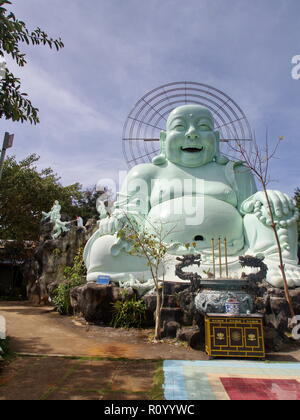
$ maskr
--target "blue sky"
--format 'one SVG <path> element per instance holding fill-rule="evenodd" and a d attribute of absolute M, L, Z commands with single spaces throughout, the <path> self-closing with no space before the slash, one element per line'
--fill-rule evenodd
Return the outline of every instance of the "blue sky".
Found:
<path fill-rule="evenodd" d="M 295 0 L 188 0 L 184 2 L 174 0 L 14 0 L 12 10 L 33 29 L 38 26 L 54 37 L 61 36 L 66 46 L 59 54 L 44 47 L 24 47 L 29 64 L 21 70 L 11 67 L 22 78 L 24 91 L 29 93 L 32 101 L 40 110 L 41 125 L 35 126 L 1 121 L 2 131 L 15 132 L 15 146 L 10 152 L 20 159 L 31 153 L 39 153 L 41 167 L 51 166 L 61 177 L 64 185 L 79 182 L 86 186 L 93 185 L 100 178 L 118 178 L 118 170 L 126 169 L 121 143 L 123 126 L 128 114 L 138 99 L 151 90 L 166 83 L 185 80 L 209 84 L 225 92 L 239 104 L 246 114 L 258 138 L 264 138 L 267 126 L 271 144 L 280 136 L 285 136 L 278 154 L 279 159 L 273 161 L 271 168 L 272 187 L 291 194 L 300 183 L 299 155 L 300 149 L 300 80 L 292 80 L 292 56 L 300 54 L 300 2 Z"/>

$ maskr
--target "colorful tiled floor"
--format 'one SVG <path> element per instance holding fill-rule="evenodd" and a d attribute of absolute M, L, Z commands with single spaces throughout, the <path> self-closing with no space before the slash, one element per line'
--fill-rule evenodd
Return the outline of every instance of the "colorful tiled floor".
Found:
<path fill-rule="evenodd" d="M 166 400 L 300 400 L 300 364 L 292 363 L 271 363 L 248 361 L 169 361 L 164 361 L 164 372 L 165 376 L 164 391 Z"/>

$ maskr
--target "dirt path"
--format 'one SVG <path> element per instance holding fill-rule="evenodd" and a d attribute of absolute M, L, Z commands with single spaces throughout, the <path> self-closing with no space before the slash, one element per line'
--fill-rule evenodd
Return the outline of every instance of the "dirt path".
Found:
<path fill-rule="evenodd" d="M 135 330 L 123 330 L 103 327 L 87 326 L 76 318 L 63 317 L 53 311 L 52 307 L 35 307 L 26 303 L 14 302 L 0 302 L 0 314 L 6 318 L 11 349 L 20 355 L 8 363 L 4 362 L 0 363 L 0 400 L 145 400 L 162 399 L 162 359 L 192 360 L 207 359 L 205 353 L 165 343 L 152 344 L 147 341 L 147 331 Z M 87 361 L 81 357 L 93 358 Z"/>
<path fill-rule="evenodd" d="M 0 362 L 0 400 L 144 400 L 163 399 L 163 385 L 162 360 L 208 360 L 207 355 L 203 352 L 166 342 L 154 344 L 148 341 L 149 331 L 137 330 L 123 330 L 104 327 L 88 326 L 76 318 L 62 317 L 50 307 L 35 307 L 27 303 L 13 302 L 0 302 L 0 314 L 6 318 L 11 349 L 20 355 L 9 362 Z M 268 359 L 282 361 L 300 361 L 300 349 L 280 354 L 268 355 Z"/>
<path fill-rule="evenodd" d="M 0 368 L 0 401 L 11 400 L 150 400 L 163 398 L 161 383 L 156 384 L 157 373 L 161 371 L 160 362 L 150 361 L 122 361 L 118 360 L 112 361 L 90 361 L 48 357 L 44 358 L 34 357 L 20 357 Z M 162 376 L 158 376 L 158 383 Z"/>
<path fill-rule="evenodd" d="M 35 307 L 26 303 L 14 302 L 0 302 L 0 314 L 6 318 L 8 333 L 12 348 L 15 352 L 39 355 L 49 355 L 80 356 L 106 358 L 144 359 L 157 360 L 162 359 L 185 360 L 208 360 L 205 353 L 181 346 L 165 343 L 152 344 L 147 341 L 147 332 L 139 330 L 123 330 L 104 327 L 85 326 L 74 318 L 60 316 L 50 307 Z"/>

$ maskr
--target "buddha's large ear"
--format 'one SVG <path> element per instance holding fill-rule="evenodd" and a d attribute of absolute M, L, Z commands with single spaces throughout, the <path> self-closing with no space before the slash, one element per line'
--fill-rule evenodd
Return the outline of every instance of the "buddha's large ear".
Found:
<path fill-rule="evenodd" d="M 216 142 L 216 151 L 214 160 L 219 164 L 224 165 L 228 163 L 229 161 L 229 159 L 225 156 L 220 153 L 220 135 L 219 131 L 215 131 L 214 134 L 215 134 Z"/>
<path fill-rule="evenodd" d="M 160 155 L 157 156 L 152 159 L 152 163 L 156 165 L 162 165 L 167 161 L 166 156 L 165 145 L 166 137 L 166 133 L 165 131 L 161 131 L 160 136 Z"/>

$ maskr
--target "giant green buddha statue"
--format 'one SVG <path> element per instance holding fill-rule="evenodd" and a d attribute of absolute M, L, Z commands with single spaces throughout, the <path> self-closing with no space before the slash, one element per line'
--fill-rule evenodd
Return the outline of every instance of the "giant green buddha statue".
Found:
<path fill-rule="evenodd" d="M 113 280 L 121 282 L 129 278 L 145 283 L 151 277 L 144 258 L 128 254 L 128 244 L 116 236 L 118 231 L 124 225 L 128 216 L 139 217 L 141 227 L 146 228 L 154 233 L 159 229 L 164 229 L 166 233 L 165 240 L 169 247 L 170 259 L 164 268 L 166 280 L 176 280 L 174 270 L 176 256 L 191 253 L 191 249 L 187 249 L 186 244 L 193 244 L 193 252 L 202 254 L 202 262 L 199 273 L 212 269 L 212 239 L 221 239 L 222 247 L 225 237 L 227 245 L 226 250 L 230 277 L 239 278 L 242 270 L 238 262 L 238 257 L 242 255 L 264 256 L 268 269 L 267 281 L 275 287 L 284 287 L 279 267 L 278 250 L 274 233 L 271 227 L 264 193 L 257 190 L 253 175 L 242 163 L 231 161 L 219 152 L 219 133 L 214 130 L 214 120 L 210 111 L 198 105 L 184 105 L 173 110 L 168 117 L 166 130 L 161 133 L 161 154 L 153 159 L 152 163 L 138 165 L 129 172 L 119 195 L 112 216 L 99 222 L 99 228 L 87 244 L 84 254 L 84 259 L 88 270 L 87 279 L 88 283 L 96 280 L 100 274 L 110 275 Z M 278 232 L 281 242 L 289 288 L 300 286 L 300 269 L 297 256 L 297 223 L 298 213 L 291 199 L 283 193 L 269 190 L 269 196 L 278 228 Z M 222 248 L 223 255 L 226 249 Z"/>

